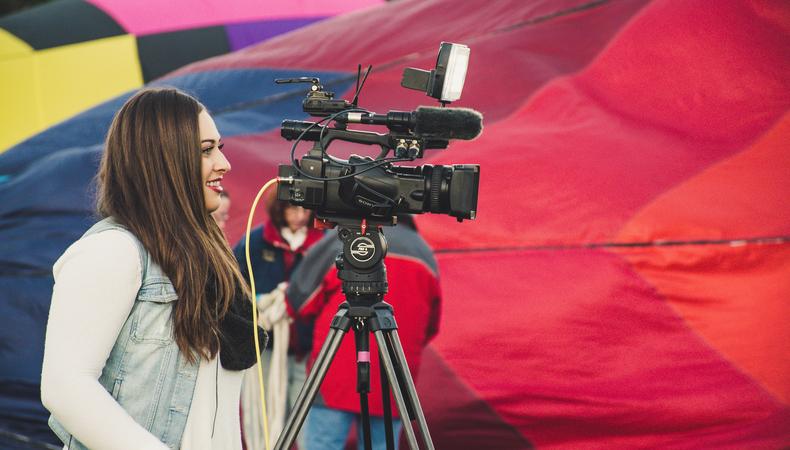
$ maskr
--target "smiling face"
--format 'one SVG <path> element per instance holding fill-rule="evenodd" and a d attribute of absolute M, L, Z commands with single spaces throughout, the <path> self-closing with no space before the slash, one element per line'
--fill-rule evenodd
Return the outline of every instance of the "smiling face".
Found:
<path fill-rule="evenodd" d="M 201 159 L 201 172 L 205 204 L 208 212 L 212 212 L 219 208 L 221 202 L 220 195 L 223 190 L 222 183 L 222 179 L 225 174 L 230 171 L 231 167 L 221 150 L 223 146 L 217 127 L 210 115 L 203 109 L 198 117 L 202 156 Z"/>

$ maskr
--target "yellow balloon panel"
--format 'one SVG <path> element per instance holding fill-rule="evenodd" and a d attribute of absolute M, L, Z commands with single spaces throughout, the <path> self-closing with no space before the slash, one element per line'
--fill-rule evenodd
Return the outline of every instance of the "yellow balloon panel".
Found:
<path fill-rule="evenodd" d="M 138 58 L 135 38 L 131 35 L 124 35 L 38 51 L 14 57 L 0 57 L 0 153 L 27 138 L 55 124 L 117 95 L 139 87 L 144 83 Z"/>
<path fill-rule="evenodd" d="M 14 57 L 32 53 L 33 49 L 26 43 L 4 29 L 0 28 L 0 60 L 10 57 Z"/>
<path fill-rule="evenodd" d="M 17 143 L 44 127 L 44 122 L 40 102 L 35 56 L 31 55 L 12 58 L 0 58 L 0 152 Z"/>
<path fill-rule="evenodd" d="M 99 103 L 143 84 L 143 79 L 134 35 L 123 35 L 44 50 L 36 52 L 37 66 L 39 72 L 40 88 L 44 121 L 47 126 L 63 120 Z"/>
<path fill-rule="evenodd" d="M 33 52 L 33 47 L 29 46 L 26 42 L 22 40 L 0 27 L 0 60 L 12 57 L 25 55 Z"/>

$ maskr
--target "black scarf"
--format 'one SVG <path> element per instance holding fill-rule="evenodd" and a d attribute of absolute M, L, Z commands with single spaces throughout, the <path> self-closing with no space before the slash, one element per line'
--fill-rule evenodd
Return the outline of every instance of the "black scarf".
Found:
<path fill-rule="evenodd" d="M 224 369 L 237 371 L 246 369 L 252 366 L 257 362 L 254 341 L 251 303 L 238 288 L 227 314 L 220 320 L 220 361 Z M 258 334 L 260 349 L 265 349 L 268 338 L 267 332 L 258 326 Z M 212 295 L 216 292 L 209 283 L 207 291 Z"/>

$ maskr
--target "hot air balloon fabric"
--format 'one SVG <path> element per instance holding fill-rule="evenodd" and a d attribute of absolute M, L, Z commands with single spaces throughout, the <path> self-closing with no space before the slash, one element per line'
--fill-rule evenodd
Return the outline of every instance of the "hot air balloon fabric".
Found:
<path fill-rule="evenodd" d="M 0 137 L 0 152 L 28 137 L 97 104 L 151 81 L 192 62 L 234 51 L 336 15 L 380 4 L 384 0 L 353 0 L 340 2 L 253 0 L 218 1 L 164 0 L 56 0 L 0 19 L 0 101 L 4 106 L 0 114 L 6 132 Z"/>
<path fill-rule="evenodd" d="M 193 63 L 148 84 L 175 86 L 197 95 L 214 115 L 234 170 L 224 180 L 234 200 L 227 232 L 233 242 L 241 237 L 252 197 L 289 157 L 292 145 L 278 136 L 282 119 L 311 120 L 300 108 L 307 85 L 275 85 L 272 79 L 314 75 L 338 97 L 352 98 L 358 64 L 374 66 L 360 97 L 360 106 L 381 113 L 431 104 L 432 98 L 398 87 L 404 67 L 432 68 L 440 41 L 464 43 L 472 52 L 462 99 L 450 106 L 474 107 L 484 115 L 484 133 L 475 141 L 453 142 L 447 150 L 428 151 L 421 164 L 481 164 L 478 219 L 459 224 L 449 217 L 425 214 L 416 218 L 421 232 L 436 251 L 444 296 L 440 333 L 425 351 L 417 386 L 437 449 L 785 448 L 790 442 L 790 325 L 790 171 L 790 5 L 773 1 L 723 2 L 650 0 L 614 1 L 567 0 L 495 1 L 411 0 L 391 3 L 325 20 L 243 50 Z M 0 265 L 0 343 L 1 428 L 42 432 L 33 425 L 46 416 L 37 401 L 37 386 L 54 259 L 97 219 L 92 215 L 92 181 L 110 118 L 130 92 L 47 129 L 0 155 Z M 375 154 L 375 149 L 340 142 L 329 147 L 332 154 Z"/>

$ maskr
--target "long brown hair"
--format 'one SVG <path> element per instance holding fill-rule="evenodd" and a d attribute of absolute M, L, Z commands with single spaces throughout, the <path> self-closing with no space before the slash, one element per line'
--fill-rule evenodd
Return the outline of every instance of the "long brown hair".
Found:
<path fill-rule="evenodd" d="M 227 312 L 236 294 L 240 292 L 249 298 L 249 291 L 225 238 L 206 208 L 201 171 L 201 149 L 198 116 L 205 108 L 194 98 L 174 88 L 143 89 L 130 98 L 116 114 L 108 132 L 105 151 L 99 168 L 97 209 L 102 216 L 111 216 L 135 234 L 173 283 L 179 298 L 173 310 L 174 336 L 180 350 L 191 363 L 195 361 L 194 352 L 205 358 L 214 358 L 219 350 L 219 322 Z"/>

